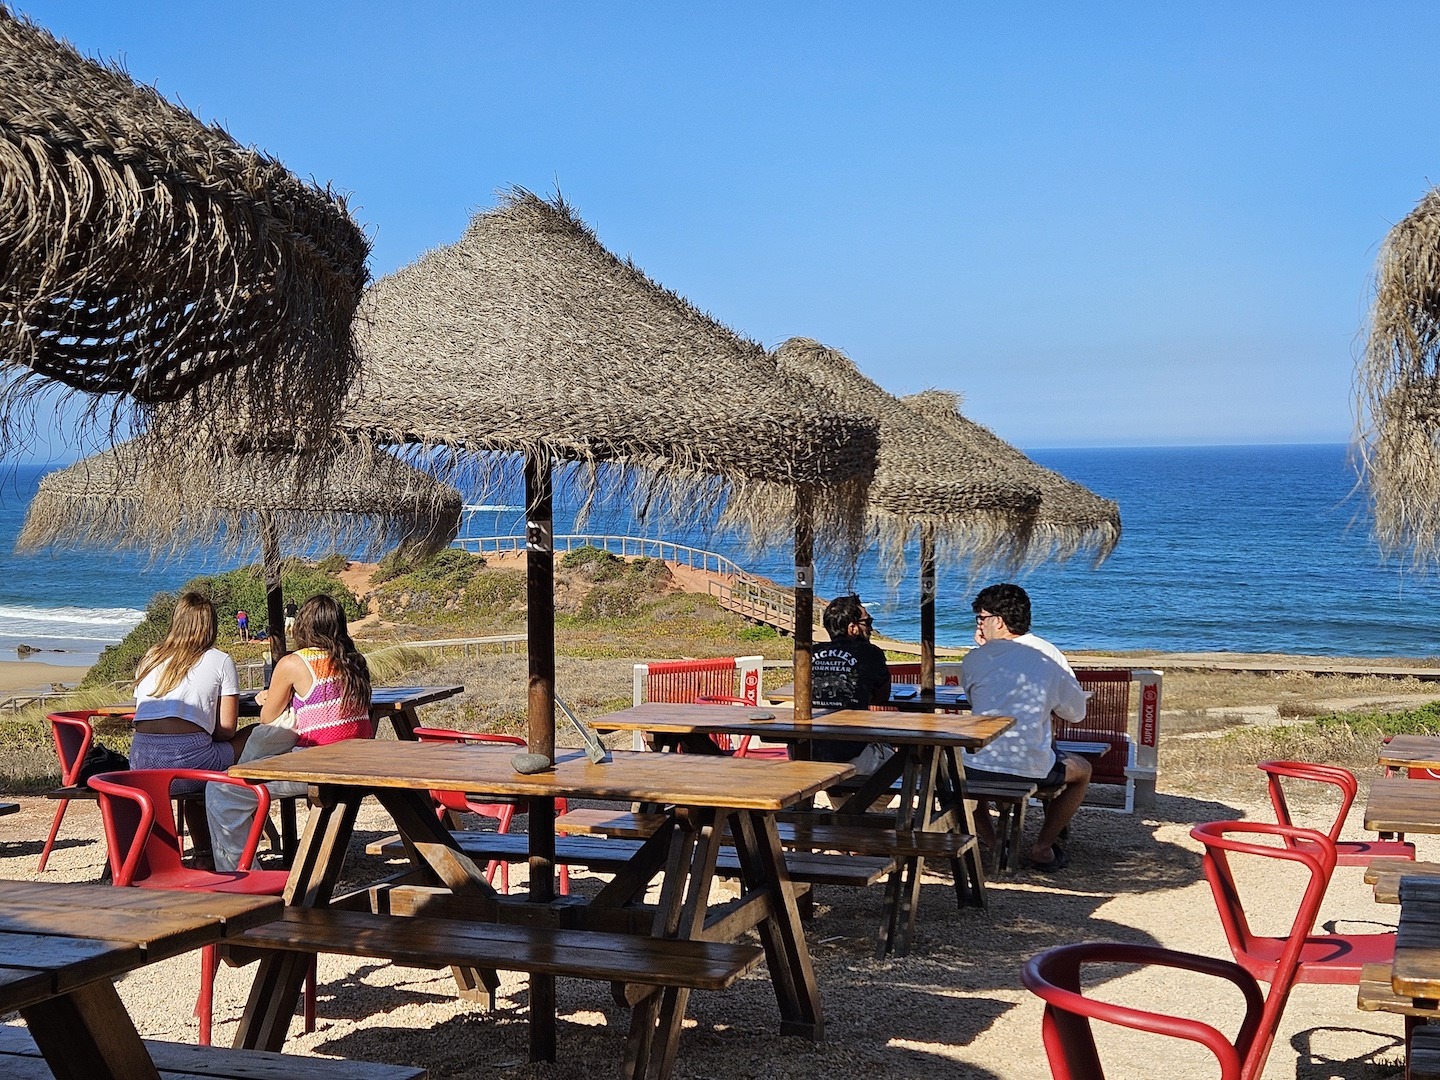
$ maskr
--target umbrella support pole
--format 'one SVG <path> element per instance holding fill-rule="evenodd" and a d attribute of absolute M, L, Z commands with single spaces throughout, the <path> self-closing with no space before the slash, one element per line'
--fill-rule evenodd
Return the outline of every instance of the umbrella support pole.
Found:
<path fill-rule="evenodd" d="M 525 462 L 526 504 L 526 565 L 528 684 L 528 751 L 555 760 L 555 640 L 553 496 L 553 471 L 548 455 L 527 456 Z M 531 799 L 529 803 L 529 897 L 532 902 L 548 903 L 554 899 L 555 843 L 553 800 Z M 552 1062 L 556 1060 L 556 997 L 554 976 L 530 975 L 530 1060 Z"/>
<path fill-rule="evenodd" d="M 281 577 L 282 565 L 277 534 L 273 519 L 269 512 L 260 513 L 263 570 L 266 592 L 266 614 L 271 670 L 287 652 L 284 624 L 284 604 Z"/>
<path fill-rule="evenodd" d="M 814 491 L 812 483 L 800 483 L 795 490 L 795 538 L 794 687 L 794 715 L 797 722 L 808 722 L 811 717 L 812 685 L 811 656 L 813 643 L 814 605 Z"/>
<path fill-rule="evenodd" d="M 920 683 L 922 696 L 933 697 L 935 689 L 936 596 L 937 587 L 935 537 L 933 527 L 926 525 L 921 532 L 920 647 Z"/>

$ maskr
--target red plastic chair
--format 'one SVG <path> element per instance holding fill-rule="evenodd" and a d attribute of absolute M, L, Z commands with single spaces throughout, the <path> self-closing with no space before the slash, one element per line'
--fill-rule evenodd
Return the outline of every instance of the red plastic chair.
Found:
<path fill-rule="evenodd" d="M 1046 1002 L 1041 1030 L 1053 1080 L 1106 1080 L 1090 1024 L 1092 1019 L 1197 1043 L 1207 1048 L 1220 1064 L 1220 1080 L 1241 1080 L 1250 1058 L 1262 1043 L 1267 1047 L 1273 1033 L 1259 1040 L 1264 1014 L 1264 1001 L 1255 978 L 1237 964 L 1153 946 L 1099 942 L 1058 947 L 1033 956 L 1022 969 L 1022 983 Z M 1089 998 L 1084 995 L 1081 974 L 1084 964 L 1150 964 L 1224 979 L 1240 990 L 1245 1002 L 1245 1019 L 1233 1040 L 1214 1027 L 1199 1021 Z"/>
<path fill-rule="evenodd" d="M 61 771 L 61 791 L 79 786 L 79 770 L 94 738 L 90 719 L 98 713 L 88 711 L 50 713 L 48 719 Z M 59 800 L 50 830 L 39 858 L 37 872 L 44 872 L 71 798 L 57 796 Z"/>
<path fill-rule="evenodd" d="M 1204 846 L 1203 866 L 1233 958 L 1255 978 L 1271 983 L 1262 1021 L 1262 1042 L 1241 1074 L 1248 1080 L 1260 1076 L 1273 1034 L 1295 983 L 1358 985 L 1363 964 L 1394 962 L 1395 933 L 1357 934 L 1314 934 L 1320 907 L 1335 865 L 1335 850 L 1326 833 L 1266 822 L 1225 821 L 1196 825 L 1190 834 Z M 1309 876 L 1288 933 L 1278 937 L 1257 935 L 1251 930 L 1230 865 L 1231 854 L 1273 859 L 1298 864 Z M 1271 843 L 1255 842 L 1242 837 L 1269 838 Z"/>
<path fill-rule="evenodd" d="M 1287 778 L 1332 785 L 1340 791 L 1340 803 L 1333 822 L 1328 829 L 1328 836 L 1335 848 L 1337 865 L 1367 865 L 1376 857 L 1389 857 L 1415 860 L 1416 854 L 1415 843 L 1402 840 L 1341 841 L 1339 837 L 1358 790 L 1358 782 L 1350 771 L 1335 765 L 1289 761 L 1266 761 L 1256 767 L 1266 773 L 1270 797 L 1278 823 L 1293 826 L 1282 780 Z M 1299 839 L 1287 839 L 1287 846 L 1304 847 L 1306 842 Z"/>
<path fill-rule="evenodd" d="M 459 791 L 432 790 L 431 794 L 443 819 L 446 812 L 469 813 L 497 820 L 497 833 L 508 833 L 515 814 L 528 811 L 528 801 L 522 798 L 485 802 L 482 795 L 474 795 Z M 417 727 L 413 732 L 420 742 L 444 742 L 466 744 L 492 744 L 525 747 L 527 740 L 514 736 L 423 727 Z M 509 893 L 508 863 L 493 859 L 486 867 L 486 880 L 492 883 L 498 868 L 501 879 L 501 893 Z M 569 895 L 569 878 L 568 865 L 559 867 L 560 895 Z M 556 813 L 565 813 L 569 808 L 564 798 L 555 800 Z"/>
<path fill-rule="evenodd" d="M 133 770 L 98 775 L 89 780 L 98 797 L 107 843 L 110 868 L 115 886 L 275 896 L 283 895 L 288 877 L 287 871 L 249 870 L 267 821 L 271 794 L 263 784 L 252 785 L 224 773 L 196 770 Z M 171 803 L 170 790 L 175 781 L 197 781 L 253 787 L 258 799 L 256 814 L 236 871 L 222 872 L 192 869 L 182 865 L 180 840 Z M 214 979 L 220 956 L 214 945 L 202 949 L 201 987 L 194 1011 L 200 1022 L 200 1044 L 210 1046 Z M 304 1008 L 306 1032 L 314 1030 L 315 961 L 312 957 Z"/>

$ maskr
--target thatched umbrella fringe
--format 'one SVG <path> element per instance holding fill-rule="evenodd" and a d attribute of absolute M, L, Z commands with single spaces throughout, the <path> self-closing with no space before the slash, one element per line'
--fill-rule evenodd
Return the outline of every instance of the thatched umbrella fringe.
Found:
<path fill-rule="evenodd" d="M 89 60 L 0 4 L 0 440 L 6 439 L 9 418 L 23 411 L 46 378 L 95 395 L 132 395 L 138 404 L 116 403 L 109 413 L 109 429 L 149 420 L 149 405 L 174 400 L 184 405 L 170 414 L 176 433 L 228 440 L 248 423 L 275 432 L 324 428 L 335 415 L 357 366 L 349 322 L 367 279 L 368 241 L 334 193 L 301 181 L 278 164 L 132 81 L 120 68 Z M 101 409 L 88 413 L 88 420 L 105 420 Z"/>

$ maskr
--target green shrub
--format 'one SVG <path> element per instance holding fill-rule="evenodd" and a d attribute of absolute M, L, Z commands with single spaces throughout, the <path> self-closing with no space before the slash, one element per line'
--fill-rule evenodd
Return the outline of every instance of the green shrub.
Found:
<path fill-rule="evenodd" d="M 765 642 L 777 640 L 782 636 L 773 628 L 764 624 L 754 624 L 746 626 L 739 630 L 736 636 L 740 641 L 751 642 Z"/>
<path fill-rule="evenodd" d="M 382 561 L 380 573 L 372 580 L 384 583 L 377 593 L 382 609 L 388 613 L 434 613 L 458 608 L 469 586 L 486 564 L 481 557 L 456 548 L 447 548 L 415 563 L 388 556 Z"/>
<path fill-rule="evenodd" d="M 1314 723 L 1319 729 L 1346 727 L 1363 736 L 1380 736 L 1400 734 L 1440 734 L 1440 700 L 1397 712 L 1376 712 L 1332 713 L 1314 718 Z"/>
<path fill-rule="evenodd" d="M 326 574 L 335 575 L 346 570 L 350 564 L 348 557 L 340 552 L 334 552 L 315 563 L 315 569 Z"/>
<path fill-rule="evenodd" d="M 590 545 L 586 545 L 566 553 L 561 559 L 561 566 L 578 574 L 589 581 L 598 582 L 612 581 L 622 576 L 626 570 L 626 564 L 624 560 L 610 552 Z"/>
<path fill-rule="evenodd" d="M 524 571 L 489 569 L 482 573 L 477 573 L 465 588 L 464 605 L 467 610 L 491 614 L 505 613 L 518 606 L 523 609 L 525 600 L 526 576 Z"/>
<path fill-rule="evenodd" d="M 580 605 L 578 615 L 584 619 L 600 620 L 630 618 L 640 614 L 652 598 L 642 582 L 630 575 L 619 581 L 606 581 L 595 584 L 586 595 Z"/>

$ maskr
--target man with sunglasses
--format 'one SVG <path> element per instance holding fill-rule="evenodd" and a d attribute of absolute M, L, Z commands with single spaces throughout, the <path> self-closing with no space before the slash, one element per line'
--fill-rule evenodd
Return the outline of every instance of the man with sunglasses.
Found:
<path fill-rule="evenodd" d="M 1014 716 L 1016 724 L 967 759 L 966 775 L 980 781 L 1029 781 L 1042 788 L 1066 785 L 1063 793 L 1048 802 L 1044 823 L 1029 853 L 1030 866 L 1046 873 L 1060 870 L 1069 864 L 1069 856 L 1058 843 L 1059 836 L 1082 802 L 1091 776 L 1091 764 L 1079 755 L 1057 753 L 1053 745 L 1053 721 L 1076 722 L 1085 717 L 1087 697 L 1058 648 L 1030 632 L 1031 601 L 1023 588 L 1009 583 L 989 586 L 978 594 L 972 605 L 976 618 L 976 648 L 967 653 L 962 662 L 962 682 L 974 713 Z M 994 833 L 988 803 L 979 800 L 975 827 L 982 844 L 994 845 Z"/>
<path fill-rule="evenodd" d="M 890 675 L 884 652 L 870 641 L 873 620 L 856 593 L 835 598 L 826 607 L 822 620 L 829 642 L 817 643 L 812 650 L 812 705 L 817 708 L 867 708 L 873 704 L 887 704 L 891 689 Z M 894 751 L 884 744 L 868 744 L 858 751 L 855 742 L 817 740 L 811 745 L 814 760 L 851 762 L 861 774 L 873 773 Z"/>

